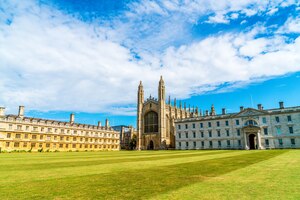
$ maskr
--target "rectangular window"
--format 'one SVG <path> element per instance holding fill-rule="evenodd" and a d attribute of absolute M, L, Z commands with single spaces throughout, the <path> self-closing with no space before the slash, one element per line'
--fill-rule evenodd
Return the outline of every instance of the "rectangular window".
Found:
<path fill-rule="evenodd" d="M 291 125 L 289 128 L 289 133 L 292 134 L 294 133 L 293 128 Z"/>
<path fill-rule="evenodd" d="M 9 147 L 10 146 L 10 142 L 6 142 L 6 147 Z"/>
<path fill-rule="evenodd" d="M 48 128 L 48 132 L 51 132 L 51 128 Z"/>
<path fill-rule="evenodd" d="M 228 126 L 229 126 L 229 121 L 225 121 L 225 125 Z"/>
<path fill-rule="evenodd" d="M 59 144 L 59 148 L 63 148 L 63 144 Z"/>
<path fill-rule="evenodd" d="M 189 142 L 186 142 L 186 147 L 190 146 L 189 145 Z"/>
<path fill-rule="evenodd" d="M 46 148 L 49 148 L 50 147 L 50 143 L 46 143 Z"/>
<path fill-rule="evenodd" d="M 280 127 L 276 127 L 277 134 L 281 134 L 281 128 Z"/>
<path fill-rule="evenodd" d="M 181 133 L 178 133 L 178 138 L 181 138 Z M 82 139 L 82 138 L 81 137 L 81 139 Z"/>
<path fill-rule="evenodd" d="M 276 115 L 275 120 L 278 124 L 280 121 L 279 117 L 277 116 Z"/>
<path fill-rule="evenodd" d="M 209 131 L 209 137 L 212 137 L 212 133 L 213 132 Z"/>
<path fill-rule="evenodd" d="M 23 145 L 23 147 L 27 147 L 27 142 L 24 142 Z"/>
<path fill-rule="evenodd" d="M 201 146 L 204 147 L 204 141 L 201 141 Z"/>
<path fill-rule="evenodd" d="M 203 139 L 204 135 L 204 132 L 201 132 L 201 136 Z"/>
<path fill-rule="evenodd" d="M 221 137 L 221 134 L 219 129 L 217 132 L 218 137 Z"/>
<path fill-rule="evenodd" d="M 230 136 L 229 131 L 230 130 L 226 130 L 226 134 L 228 138 Z"/>
<path fill-rule="evenodd" d="M 181 125 L 178 125 L 178 129 L 180 130 L 181 129 Z M 75 131 L 74 132 L 75 134 Z"/>
<path fill-rule="evenodd" d="M 38 137 L 36 135 L 32 135 L 32 139 L 36 139 Z"/>
<path fill-rule="evenodd" d="M 264 129 L 264 135 L 268 135 L 268 128 L 264 128 L 263 131 Z"/>
<path fill-rule="evenodd" d="M 33 127 L 34 132 L 35 131 L 38 131 L 38 127 Z"/>
<path fill-rule="evenodd" d="M 196 134 L 197 133 L 193 132 L 193 138 L 196 138 Z"/>
<path fill-rule="evenodd" d="M 179 147 L 181 147 L 181 142 L 177 143 L 179 144 Z"/>
<path fill-rule="evenodd" d="M 230 146 L 230 140 L 227 140 L 227 146 Z"/>
<path fill-rule="evenodd" d="M 44 128 L 42 126 L 41 131 L 42 132 L 44 132 Z"/>
<path fill-rule="evenodd" d="M 9 124 L 9 130 L 12 130 L 13 129 L 13 125 L 11 124 Z"/>
<path fill-rule="evenodd" d="M 26 139 L 28 139 L 28 134 L 25 134 L 24 137 Z"/>
<path fill-rule="evenodd" d="M 29 129 L 29 126 L 26 126 L 26 131 L 30 130 Z"/>
<path fill-rule="evenodd" d="M 19 138 L 17 139 L 21 138 L 21 134 L 16 134 L 16 138 Z"/>
<path fill-rule="evenodd" d="M 11 133 L 7 133 L 7 138 L 11 138 Z"/>
<path fill-rule="evenodd" d="M 35 148 L 36 147 L 36 143 L 31 143 L 31 148 Z"/>
<path fill-rule="evenodd" d="M 61 129 L 61 133 L 64 133 L 64 129 Z"/>
<path fill-rule="evenodd" d="M 221 147 L 221 141 L 218 141 L 218 146 Z"/>
<path fill-rule="evenodd" d="M 185 129 L 188 129 L 188 124 L 185 124 Z"/>
<path fill-rule="evenodd" d="M 72 148 L 76 148 L 76 144 L 72 144 Z"/>
<path fill-rule="evenodd" d="M 265 145 L 268 146 L 269 146 L 269 140 L 267 139 L 265 139 Z"/>
<path fill-rule="evenodd" d="M 188 137 L 188 132 L 185 133 L 186 137 L 187 139 Z"/>
<path fill-rule="evenodd" d="M 238 146 L 241 146 L 241 140 L 238 140 Z"/>
<path fill-rule="evenodd" d="M 209 141 L 209 145 L 212 149 L 213 145 L 213 142 L 211 141 Z"/>
<path fill-rule="evenodd" d="M 196 146 L 196 142 L 194 140 L 193 144 L 195 148 Z"/>
<path fill-rule="evenodd" d="M 203 128 L 203 123 L 200 123 L 200 128 Z"/>
<path fill-rule="evenodd" d="M 211 122 L 208 122 L 208 127 L 211 127 Z"/>
<path fill-rule="evenodd" d="M 282 146 L 283 144 L 283 140 L 282 139 L 278 139 L 279 145 Z"/>
<path fill-rule="evenodd" d="M 288 123 L 289 122 L 293 121 L 292 120 L 291 116 L 287 116 Z"/>
<path fill-rule="evenodd" d="M 47 135 L 47 140 L 51 140 L 51 136 Z"/>
<path fill-rule="evenodd" d="M 44 139 L 43 138 L 43 135 L 40 135 L 40 140 Z"/>
<path fill-rule="evenodd" d="M 195 128 L 195 124 L 193 122 L 192 127 Z"/>
<path fill-rule="evenodd" d="M 295 139 L 293 137 L 291 140 L 291 145 L 295 145 Z"/>
<path fill-rule="evenodd" d="M 267 123 L 266 117 L 263 117 L 262 119 L 262 123 L 265 124 Z"/>
<path fill-rule="evenodd" d="M 19 142 L 15 142 L 14 145 L 14 147 L 19 147 Z"/>
<path fill-rule="evenodd" d="M 236 125 L 239 125 L 239 120 L 237 119 L 236 121 Z"/>
<path fill-rule="evenodd" d="M 218 128 L 220 126 L 220 122 L 218 121 L 216 123 Z"/>
<path fill-rule="evenodd" d="M 240 136 L 240 129 L 237 129 L 237 136 Z"/>

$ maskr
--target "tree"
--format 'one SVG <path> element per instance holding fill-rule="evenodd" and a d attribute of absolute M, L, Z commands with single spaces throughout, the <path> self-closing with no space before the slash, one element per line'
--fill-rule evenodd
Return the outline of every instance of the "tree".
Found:
<path fill-rule="evenodd" d="M 137 136 L 134 134 L 131 139 L 129 145 L 130 149 L 132 150 L 136 149 L 137 140 Z"/>

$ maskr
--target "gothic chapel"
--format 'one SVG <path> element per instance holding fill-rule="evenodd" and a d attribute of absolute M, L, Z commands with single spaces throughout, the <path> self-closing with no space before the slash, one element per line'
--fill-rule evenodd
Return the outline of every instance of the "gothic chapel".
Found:
<path fill-rule="evenodd" d="M 173 149 L 175 148 L 175 130 L 174 123 L 175 119 L 182 119 L 192 117 L 198 115 L 198 108 L 191 110 L 189 106 L 188 111 L 185 104 L 183 109 L 181 102 L 178 108 L 176 105 L 176 99 L 174 99 L 174 103 L 175 104 L 171 105 L 170 96 L 168 103 L 166 103 L 165 94 L 165 85 L 163 79 L 161 75 L 158 88 L 158 99 L 154 98 L 150 96 L 145 102 L 144 97 L 144 93 L 143 86 L 141 80 L 138 87 L 137 104 L 137 120 L 138 142 L 138 149 L 141 150 Z"/>

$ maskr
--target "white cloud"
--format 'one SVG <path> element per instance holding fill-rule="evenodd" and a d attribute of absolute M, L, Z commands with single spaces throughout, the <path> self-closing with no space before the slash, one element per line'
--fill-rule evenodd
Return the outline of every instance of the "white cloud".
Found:
<path fill-rule="evenodd" d="M 278 11 L 278 8 L 274 8 L 270 9 L 267 13 L 267 15 L 272 15 Z"/>
<path fill-rule="evenodd" d="M 300 17 L 289 17 L 285 23 L 278 31 L 278 33 L 300 33 Z"/>
<path fill-rule="evenodd" d="M 37 5 L 33 2 L 6 1 L 5 13 L 0 13 L 1 19 L 12 19 L 12 24 L 0 22 L 0 93 L 4 95 L 0 99 L 0 103 L 10 108 L 22 104 L 31 109 L 40 110 L 64 110 L 68 111 L 105 112 L 134 115 L 137 87 L 139 80 L 143 80 L 146 93 L 146 97 L 151 94 L 155 96 L 157 92 L 157 84 L 160 74 L 164 76 L 167 87 L 167 92 L 179 98 L 186 98 L 193 94 L 197 94 L 217 89 L 219 84 L 226 82 L 233 83 L 232 87 L 266 77 L 276 76 L 300 70 L 299 61 L 300 43 L 299 38 L 293 43 L 287 44 L 282 37 L 258 39 L 254 37 L 265 29 L 261 27 L 257 27 L 247 33 L 212 36 L 199 41 L 188 42 L 184 45 L 170 46 L 179 37 L 189 38 L 188 33 L 180 30 L 185 30 L 184 15 L 169 15 L 170 10 L 187 13 L 191 10 L 204 10 L 203 3 L 191 1 L 188 5 L 182 5 L 176 1 L 167 1 L 162 4 L 153 1 L 130 14 L 128 24 L 122 24 L 116 20 L 110 27 L 98 27 L 93 24 L 87 24 L 48 7 Z M 138 17 L 145 13 L 149 15 L 153 12 L 163 14 L 166 18 L 157 24 L 155 20 L 145 23 L 144 27 L 133 27 Z M 227 1 L 211 1 L 206 5 L 217 10 L 222 9 L 229 6 L 228 10 L 237 10 L 244 9 L 246 3 L 234 3 Z M 134 48 L 142 59 L 135 59 L 131 52 L 130 47 L 139 46 L 145 48 Z M 154 25 L 150 23 L 156 24 L 157 31 L 148 31 Z M 252 56 L 250 61 L 243 56 Z M 142 28 L 145 38 L 140 36 Z M 134 5 L 136 9 L 140 5 Z M 178 22 L 172 24 L 168 22 Z"/>
<path fill-rule="evenodd" d="M 209 17 L 207 23 L 221 23 L 228 24 L 229 22 L 229 20 L 225 18 L 225 16 L 223 14 L 219 13 L 215 14 L 217 15 L 211 16 Z"/>

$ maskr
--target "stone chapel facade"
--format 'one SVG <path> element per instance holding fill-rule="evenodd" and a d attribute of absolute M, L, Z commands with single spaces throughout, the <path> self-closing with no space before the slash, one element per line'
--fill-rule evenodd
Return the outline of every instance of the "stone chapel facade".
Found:
<path fill-rule="evenodd" d="M 175 128 L 174 123 L 176 119 L 181 119 L 193 117 L 198 116 L 198 108 L 192 110 L 189 108 L 187 109 L 185 103 L 183 108 L 181 102 L 178 108 L 177 103 L 175 98 L 173 105 L 171 105 L 170 96 L 168 103 L 166 103 L 165 86 L 163 78 L 161 77 L 159 82 L 158 91 L 158 99 L 154 98 L 150 96 L 145 102 L 144 97 L 144 91 L 143 86 L 141 81 L 138 87 L 137 102 L 137 122 L 138 144 L 138 149 L 141 150 L 175 149 Z"/>

